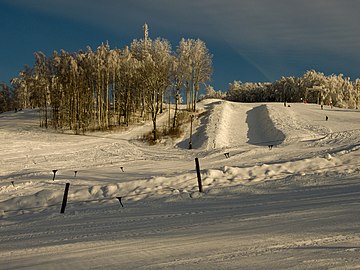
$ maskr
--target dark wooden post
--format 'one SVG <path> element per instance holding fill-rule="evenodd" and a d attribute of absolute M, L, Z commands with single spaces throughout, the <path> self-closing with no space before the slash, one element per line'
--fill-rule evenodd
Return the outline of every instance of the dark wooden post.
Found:
<path fill-rule="evenodd" d="M 192 149 L 192 128 L 194 115 L 191 115 L 190 118 L 191 122 L 190 123 L 190 130 L 189 145 L 189 149 Z"/>
<path fill-rule="evenodd" d="M 198 182 L 199 192 L 203 192 L 202 185 L 200 170 L 199 162 L 198 158 L 195 158 L 195 162 L 196 166 L 197 176 Z"/>
<path fill-rule="evenodd" d="M 56 172 L 59 170 L 53 170 L 53 175 L 54 173 L 53 178 L 53 182 L 55 180 Z"/>
<path fill-rule="evenodd" d="M 123 206 L 121 199 L 123 198 L 121 197 L 116 197 L 119 201 L 121 206 L 124 207 L 124 204 Z"/>
<path fill-rule="evenodd" d="M 67 200 L 69 187 L 70 185 L 70 183 L 66 183 L 66 184 L 64 192 L 63 200 L 61 209 L 60 213 L 64 213 L 65 211 Z"/>

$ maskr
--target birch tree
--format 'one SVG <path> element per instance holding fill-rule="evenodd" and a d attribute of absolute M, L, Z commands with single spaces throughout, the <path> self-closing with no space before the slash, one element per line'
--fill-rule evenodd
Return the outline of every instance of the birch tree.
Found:
<path fill-rule="evenodd" d="M 161 107 L 162 100 L 164 93 L 165 89 L 170 86 L 171 82 L 170 80 L 171 74 L 171 48 L 170 43 L 166 40 L 161 39 L 157 39 L 151 43 L 150 51 L 145 55 L 143 62 L 143 70 L 142 74 L 144 74 L 143 80 L 145 84 L 146 93 L 145 96 L 145 101 L 147 105 L 148 111 L 150 112 L 153 125 L 153 140 L 156 141 L 157 139 L 157 116 L 160 111 Z"/>
<path fill-rule="evenodd" d="M 193 57 L 192 52 L 193 54 L 192 46 L 195 41 L 192 39 L 186 39 L 182 38 L 179 43 L 177 50 L 178 67 L 177 71 L 178 76 L 176 84 L 179 86 L 184 84 L 186 89 L 186 95 L 185 93 L 186 98 L 187 110 L 191 110 L 192 99 L 193 95 L 192 93 L 193 89 L 192 85 L 192 63 Z"/>
<path fill-rule="evenodd" d="M 34 87 L 33 93 L 37 102 L 37 106 L 40 107 L 41 112 L 40 117 L 40 126 L 48 128 L 48 113 L 49 97 L 50 75 L 48 60 L 44 53 L 40 52 L 34 53 L 35 58 L 34 73 L 34 83 L 33 87 Z"/>
<path fill-rule="evenodd" d="M 193 93 L 194 95 L 193 100 L 193 104 L 192 108 L 194 112 L 196 109 L 196 104 L 199 94 L 200 84 L 202 83 L 204 84 L 211 79 L 212 71 L 212 56 L 209 52 L 204 42 L 198 39 L 193 43 L 192 54 L 192 78 L 194 89 Z"/>
<path fill-rule="evenodd" d="M 31 94 L 30 83 L 32 75 L 32 68 L 31 68 L 27 65 L 25 65 L 23 69 L 19 72 L 19 76 L 14 78 L 11 80 L 11 84 L 14 90 L 14 98 L 18 107 L 21 108 L 31 108 L 32 106 L 30 99 Z"/>

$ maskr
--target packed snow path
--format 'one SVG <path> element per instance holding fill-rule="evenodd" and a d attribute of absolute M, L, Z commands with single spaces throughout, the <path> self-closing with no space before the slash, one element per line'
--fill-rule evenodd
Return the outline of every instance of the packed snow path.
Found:
<path fill-rule="evenodd" d="M 288 108 L 279 103 L 253 103 L 245 104 L 214 100 L 208 100 L 199 104 L 200 112 L 194 122 L 193 149 L 188 151 L 188 131 L 178 141 L 162 140 L 158 146 L 148 146 L 136 139 L 151 128 L 151 123 L 131 128 L 123 132 L 92 133 L 82 136 L 55 133 L 38 128 L 38 119 L 35 110 L 0 114 L 0 235 L 0 269 L 265 269 L 360 269 L 359 224 L 360 111 L 324 107 L 312 104 L 292 104 Z M 65 182 L 70 182 L 69 202 L 64 215 L 59 214 Z M 203 194 L 198 193 L 194 157 L 199 157 L 204 190 Z M 159 118 L 159 124 L 166 124 L 167 114 Z M 124 208 L 120 206 L 117 196 L 121 196 Z M 59 170 L 53 182 L 53 169 Z"/>

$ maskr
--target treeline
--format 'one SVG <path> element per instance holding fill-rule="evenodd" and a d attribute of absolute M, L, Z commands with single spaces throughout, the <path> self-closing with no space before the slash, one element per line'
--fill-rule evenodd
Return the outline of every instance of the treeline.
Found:
<path fill-rule="evenodd" d="M 200 85 L 210 80 L 212 72 L 212 57 L 203 41 L 191 39 L 182 39 L 179 43 L 176 50 L 172 52 L 172 47 L 168 40 L 159 38 L 153 40 L 148 37 L 148 29 L 145 23 L 144 28 L 144 38 L 139 40 L 133 40 L 131 44 L 122 49 L 111 49 L 107 43 L 98 47 L 95 51 L 88 47 L 86 51 L 71 53 L 65 51 L 55 52 L 49 57 L 41 52 L 35 53 L 35 63 L 33 67 L 25 67 L 20 73 L 18 77 L 12 80 L 14 95 L 19 107 L 26 108 L 41 108 L 41 126 L 59 129 L 70 129 L 77 133 L 89 130 L 106 129 L 114 126 L 128 125 L 131 120 L 149 117 L 153 123 L 154 140 L 157 140 L 157 115 L 162 112 L 164 100 L 174 100 L 176 107 L 173 122 L 175 128 L 180 95 L 184 94 L 188 110 L 195 111 L 199 93 Z"/>
<path fill-rule="evenodd" d="M 242 83 L 238 81 L 229 84 L 229 88 L 226 94 L 223 95 L 223 98 L 231 101 L 248 102 L 305 102 L 323 104 L 331 104 L 338 107 L 359 109 L 360 93 L 360 79 L 351 82 L 349 77 L 344 77 L 343 74 L 326 76 L 322 73 L 311 70 L 305 73 L 302 77 L 284 77 L 271 83 Z"/>

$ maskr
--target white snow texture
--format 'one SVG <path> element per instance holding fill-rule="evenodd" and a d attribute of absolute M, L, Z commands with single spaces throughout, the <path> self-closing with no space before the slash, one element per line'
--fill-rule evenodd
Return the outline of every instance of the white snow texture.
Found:
<path fill-rule="evenodd" d="M 154 146 L 145 145 L 138 137 L 151 129 L 151 123 L 133 126 L 122 132 L 96 132 L 85 135 L 75 135 L 39 129 L 36 110 L 0 113 L 0 269 L 360 269 L 360 176 L 360 111 L 326 107 L 322 111 L 319 105 L 295 103 L 285 108 L 282 103 L 236 103 L 219 100 L 204 100 L 198 105 L 199 113 L 195 120 L 192 138 L 192 150 L 188 150 L 189 128 L 179 140 L 164 139 Z M 203 193 L 199 193 L 194 160 L 197 156 L 200 162 Z M 66 213 L 60 214 L 65 184 L 70 183 Z M 159 116 L 159 126 L 167 124 L 168 114 Z M 117 197 L 121 197 L 122 208 Z"/>

